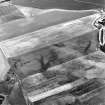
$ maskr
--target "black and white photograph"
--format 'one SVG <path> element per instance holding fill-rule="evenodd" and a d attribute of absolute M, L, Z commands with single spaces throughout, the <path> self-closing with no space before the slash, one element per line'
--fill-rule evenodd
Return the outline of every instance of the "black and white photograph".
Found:
<path fill-rule="evenodd" d="M 0 105 L 105 105 L 105 0 L 0 0 Z"/>

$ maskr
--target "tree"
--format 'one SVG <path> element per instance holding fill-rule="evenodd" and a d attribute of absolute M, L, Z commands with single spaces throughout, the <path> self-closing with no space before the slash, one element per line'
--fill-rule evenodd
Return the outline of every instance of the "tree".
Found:
<path fill-rule="evenodd" d="M 48 58 L 43 56 L 44 55 L 40 55 L 40 58 L 38 60 L 40 63 L 41 67 L 40 71 L 43 72 L 44 72 L 50 67 L 58 60 L 58 56 L 57 52 L 53 49 L 50 49 L 49 53 Z M 47 59 L 46 63 L 45 60 L 45 59 Z"/>

